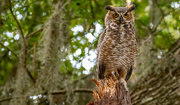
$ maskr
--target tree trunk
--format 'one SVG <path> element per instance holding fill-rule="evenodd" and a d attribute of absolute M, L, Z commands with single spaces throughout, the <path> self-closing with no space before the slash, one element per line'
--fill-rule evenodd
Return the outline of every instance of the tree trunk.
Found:
<path fill-rule="evenodd" d="M 93 80 L 95 83 L 98 89 L 98 92 L 94 91 L 93 92 L 93 96 L 95 100 L 93 103 L 93 101 L 90 103 L 86 105 L 132 105 L 131 102 L 130 96 L 128 91 L 126 89 L 122 83 L 121 83 L 116 79 L 114 79 L 110 78 L 109 80 L 105 80 L 105 83 L 104 83 L 101 81 L 96 81 L 94 78 Z"/>

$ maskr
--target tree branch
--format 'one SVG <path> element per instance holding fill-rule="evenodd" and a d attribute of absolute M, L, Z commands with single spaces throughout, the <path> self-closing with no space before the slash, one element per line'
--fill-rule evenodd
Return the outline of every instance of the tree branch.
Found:
<path fill-rule="evenodd" d="M 180 85 L 180 71 L 179 73 L 180 68 L 179 54 L 175 55 L 176 51 L 179 51 L 180 49 L 180 48 L 176 46 L 171 46 L 175 48 L 171 48 L 172 52 L 170 51 L 164 54 L 157 64 L 151 65 L 152 67 L 153 65 L 152 69 L 147 71 L 145 69 L 145 75 L 143 72 L 142 74 L 139 78 L 139 80 L 134 84 L 130 90 L 131 90 L 131 97 L 133 105 L 146 105 L 163 104 L 167 105 L 169 104 L 176 103 L 180 103 L 180 98 L 178 93 Z M 176 44 L 180 41 L 178 40 L 175 44 Z M 164 66 L 159 66 L 159 65 L 163 65 Z M 171 53 L 173 54 L 168 54 Z"/>
<path fill-rule="evenodd" d="M 12 99 L 12 97 L 8 97 L 0 99 L 0 103 L 1 102 L 7 101 Z"/>
<path fill-rule="evenodd" d="M 14 14 L 12 10 L 11 0 L 9 0 L 9 5 L 10 11 L 17 24 L 21 34 L 22 39 L 23 37 L 23 42 L 25 38 L 24 39 L 24 35 L 21 27 L 19 22 Z M 24 43 L 25 43 L 25 42 L 24 41 Z"/>
<path fill-rule="evenodd" d="M 178 49 L 179 51 L 180 45 L 180 37 L 176 42 L 171 45 L 168 52 L 173 53 L 175 53 Z"/>
<path fill-rule="evenodd" d="M 4 46 L 1 42 L 0 44 L 1 46 L 12 52 L 12 54 L 18 58 L 17 54 L 14 53 L 11 49 L 6 46 Z"/>
<path fill-rule="evenodd" d="M 21 27 L 19 22 L 16 17 L 13 13 L 12 9 L 11 0 L 9 0 L 9 5 L 10 11 L 13 16 L 13 17 L 15 20 L 17 24 L 21 34 L 20 34 L 23 40 L 23 41 L 21 49 L 22 53 L 20 57 L 19 63 L 20 67 L 21 67 L 25 70 L 26 70 L 27 73 L 34 83 L 35 81 L 33 77 L 29 71 L 28 70 L 26 66 L 27 56 L 27 43 L 26 38 L 25 38 Z"/>
<path fill-rule="evenodd" d="M 37 33 L 43 30 L 44 28 L 45 27 L 41 27 L 41 28 L 31 33 L 27 36 L 26 37 L 27 40 L 33 36 Z"/>
<path fill-rule="evenodd" d="M 71 90 L 75 93 L 80 93 L 84 92 L 85 93 L 93 93 L 93 90 L 91 89 L 79 88 L 81 89 L 77 89 Z M 0 102 L 2 102 L 6 101 L 16 98 L 28 97 L 25 95 L 24 96 L 12 97 L 8 97 L 0 99 Z M 56 91 L 50 92 L 50 94 L 55 95 L 61 94 L 65 94 L 68 90 L 60 90 Z M 36 94 L 37 95 L 41 94 L 46 95 L 47 95 L 47 92 L 45 92 Z M 33 95 L 27 95 L 30 96 L 35 96 Z"/>
<path fill-rule="evenodd" d="M 82 88 L 81 89 L 77 89 L 71 90 L 75 93 L 78 92 L 82 93 L 80 92 L 89 93 L 93 93 L 93 90 L 91 89 L 87 89 L 83 88 L 85 89 Z M 61 90 L 57 91 L 51 92 L 52 95 L 63 94 L 64 94 L 69 90 Z M 46 94 L 48 93 L 43 93 Z"/>
<path fill-rule="evenodd" d="M 162 16 L 158 22 L 155 26 L 156 27 L 153 27 L 152 33 L 155 33 L 157 29 L 157 28 L 164 18 L 164 17 L 168 15 L 170 13 L 165 14 L 164 12 L 158 3 L 157 0 L 154 0 L 154 1 L 159 9 L 161 13 Z"/>

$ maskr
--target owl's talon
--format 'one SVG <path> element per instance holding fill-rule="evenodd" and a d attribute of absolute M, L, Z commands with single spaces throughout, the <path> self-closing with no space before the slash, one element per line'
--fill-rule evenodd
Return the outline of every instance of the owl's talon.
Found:
<path fill-rule="evenodd" d="M 119 71 L 115 71 L 115 78 L 118 79 L 120 78 L 120 76 L 118 72 Z"/>
<path fill-rule="evenodd" d="M 126 83 L 125 79 L 121 78 L 120 81 L 124 86 L 126 90 L 127 92 L 128 90 L 127 85 L 127 81 Z"/>

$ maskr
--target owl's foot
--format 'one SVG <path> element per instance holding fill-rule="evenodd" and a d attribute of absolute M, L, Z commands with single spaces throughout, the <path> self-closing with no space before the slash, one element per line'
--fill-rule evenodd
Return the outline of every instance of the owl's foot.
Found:
<path fill-rule="evenodd" d="M 127 84 L 128 83 L 124 80 L 126 79 L 120 78 L 120 81 L 124 86 L 126 90 L 127 91 L 128 91 Z"/>
<path fill-rule="evenodd" d="M 116 72 L 115 70 L 114 75 L 119 81 L 120 76 L 117 70 Z"/>
<path fill-rule="evenodd" d="M 114 76 L 113 75 L 110 71 L 110 73 L 107 73 L 105 76 L 106 79 L 108 79 Z"/>

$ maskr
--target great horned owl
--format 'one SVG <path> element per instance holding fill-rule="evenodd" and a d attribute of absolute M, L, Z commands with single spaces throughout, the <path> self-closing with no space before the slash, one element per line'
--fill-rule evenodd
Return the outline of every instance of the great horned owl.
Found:
<path fill-rule="evenodd" d="M 97 53 L 98 51 L 97 59 L 97 63 L 98 79 L 102 79 L 107 78 L 113 72 L 118 75 L 116 75 L 121 82 L 124 83 L 124 84 L 126 88 L 126 81 L 130 78 L 132 71 L 135 67 L 135 57 L 137 50 L 136 37 L 134 28 L 134 18 L 131 12 L 135 9 L 135 5 L 130 5 L 126 7 L 120 7 L 106 6 L 105 9 L 109 11 L 108 12 L 105 17 L 105 28 L 99 37 L 98 46 Z"/>

